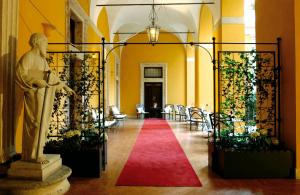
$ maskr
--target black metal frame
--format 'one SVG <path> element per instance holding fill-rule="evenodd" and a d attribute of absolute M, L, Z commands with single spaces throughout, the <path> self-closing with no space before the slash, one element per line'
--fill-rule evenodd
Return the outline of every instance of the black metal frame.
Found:
<path fill-rule="evenodd" d="M 102 119 L 102 124 L 100 116 L 101 112 L 101 105 L 103 109 L 103 114 L 105 110 L 104 91 L 105 82 L 104 78 L 104 67 L 100 65 L 105 63 L 100 63 L 100 56 L 101 56 L 99 51 L 47 51 L 48 54 L 96 54 L 97 56 L 98 62 L 96 67 L 99 67 L 97 68 L 98 74 L 98 79 L 96 80 L 97 84 L 98 92 L 98 109 L 97 107 L 99 117 L 97 118 L 98 122 L 98 126 L 96 128 L 98 129 L 99 135 L 100 136 L 102 135 L 101 139 L 99 140 L 103 147 L 105 147 L 105 135 L 106 131 L 105 126 L 105 117 L 104 113 Z M 48 138 L 55 137 L 59 138 L 63 136 L 61 135 L 49 135 Z M 97 137 L 98 139 L 98 136 L 88 136 L 84 135 L 83 138 L 93 138 Z M 106 163 L 105 165 L 104 163 L 103 169 L 105 170 Z M 101 92 L 103 101 L 101 103 Z M 106 152 L 107 151 L 103 150 L 105 154 L 104 154 L 106 157 Z M 55 46 L 55 43 L 51 43 L 49 44 L 54 44 Z M 102 77 L 102 82 L 101 80 Z"/>
<path fill-rule="evenodd" d="M 277 38 L 277 43 L 225 43 L 231 45 L 243 44 L 244 45 L 248 44 L 257 45 L 273 45 L 275 50 L 267 51 L 217 51 L 215 45 L 219 43 L 215 43 L 215 38 L 213 38 L 213 64 L 214 68 L 213 69 L 214 73 L 213 77 L 214 81 L 214 117 L 214 124 L 218 124 L 213 127 L 214 131 L 214 143 L 215 143 L 217 142 L 220 134 L 220 128 L 221 121 L 215 121 L 220 119 L 220 115 L 221 91 L 220 93 L 221 88 L 220 83 L 221 85 L 220 76 L 220 55 L 225 52 L 234 53 L 248 53 L 252 52 L 257 53 L 268 53 L 273 55 L 274 67 L 274 79 L 275 91 L 274 124 L 274 133 L 275 133 L 274 137 L 277 137 L 279 141 L 281 137 L 280 126 L 280 106 L 280 71 L 281 67 L 280 54 L 281 38 Z M 218 54 L 218 58 L 216 60 L 216 54 Z M 214 144 L 214 148 L 217 145 Z M 218 112 L 216 111 L 218 107 Z"/>
<path fill-rule="evenodd" d="M 168 32 L 163 31 L 159 33 L 162 34 L 171 34 L 169 33 L 173 34 L 171 33 L 176 34 L 195 34 L 195 32 L 189 32 L 173 31 L 166 31 Z M 116 32 L 112 34 L 118 35 L 122 35 L 133 34 L 148 34 L 145 32 Z"/>
<path fill-rule="evenodd" d="M 74 45 L 72 46 L 79 45 L 102 45 L 100 46 L 107 45 L 118 45 L 118 47 L 122 46 L 133 45 L 184 45 L 199 46 L 203 48 L 203 45 L 249 45 L 276 45 L 279 43 L 275 42 L 261 42 L 257 43 L 245 42 L 218 42 L 214 41 L 216 40 L 214 36 L 212 42 L 158 42 L 154 43 L 146 42 L 105 42 L 105 38 L 102 38 L 102 42 L 87 42 L 77 43 L 63 42 L 59 42 L 47 43 L 50 45 Z M 113 47 L 111 50 L 117 49 Z M 103 41 L 104 39 L 104 43 Z"/>
<path fill-rule="evenodd" d="M 272 81 L 274 85 L 273 87 L 274 89 L 274 93 L 277 94 L 277 81 L 276 74 L 278 73 L 274 72 L 277 70 L 275 56 L 276 56 L 276 52 L 274 51 L 256 51 L 255 54 L 271 54 L 274 62 L 273 66 L 274 76 L 274 80 Z M 219 114 L 222 112 L 221 103 L 222 102 L 221 97 L 223 97 L 222 95 L 221 88 L 222 90 L 221 85 L 223 82 L 222 76 L 220 72 L 221 71 L 218 71 L 218 103 L 219 101 L 218 108 L 219 112 L 217 113 Z M 277 137 L 277 131 L 278 133 L 277 124 L 276 126 L 278 119 L 276 110 L 277 106 L 277 95 L 275 95 L 275 105 L 274 110 L 275 108 L 273 123 L 274 121 L 275 126 L 274 127 L 274 137 Z M 222 55 L 228 51 L 218 51 L 218 62 L 219 62 L 218 66 L 218 70 L 222 67 L 220 64 Z M 232 51 L 231 54 L 244 54 L 251 53 L 251 51 Z M 219 132 L 217 133 L 220 133 L 220 125 L 218 128 Z M 233 126 L 233 136 L 234 134 L 234 130 L 235 128 Z M 264 66 L 267 67 L 273 67 L 271 66 Z M 235 89 L 233 89 L 233 92 L 235 92 Z M 233 80 L 235 79 L 233 75 Z M 264 107 L 259 107 L 262 108 Z"/>
<path fill-rule="evenodd" d="M 130 45 L 154 45 L 152 46 L 159 45 L 189 45 L 199 47 L 205 50 L 209 55 L 212 61 L 213 67 L 213 86 L 214 108 L 214 124 L 217 124 L 216 117 L 217 99 L 219 94 L 216 90 L 216 80 L 218 72 L 217 60 L 216 55 L 217 52 L 216 45 L 275 45 L 277 49 L 277 68 L 278 74 L 277 72 L 278 78 L 278 110 L 279 116 L 278 121 L 278 125 L 280 128 L 280 66 L 281 68 L 280 59 L 280 54 L 281 38 L 277 38 L 277 42 L 267 42 L 253 43 L 245 42 L 247 43 L 239 42 L 217 42 L 215 37 L 212 38 L 212 42 L 159 42 L 155 43 L 143 42 L 118 42 L 120 43 L 112 42 L 105 42 L 105 38 L 103 37 L 101 42 L 95 42 L 91 43 L 87 42 L 79 43 L 48 43 L 51 44 L 64 45 L 68 44 L 75 45 L 102 45 L 102 57 L 103 83 L 105 80 L 105 65 L 109 54 L 115 49 L 119 47 Z M 105 57 L 104 55 L 106 45 L 112 45 L 113 47 Z M 213 52 L 212 54 L 202 45 L 213 45 Z M 214 143 L 217 139 L 216 134 L 216 129 L 215 125 L 213 129 L 214 133 L 213 135 Z M 103 105 L 105 100 L 103 91 Z M 103 124 L 105 124 L 105 117 L 103 117 Z M 280 140 L 280 129 L 279 131 L 278 137 Z M 104 106 L 103 108 L 103 113 L 105 113 Z M 148 4 L 152 6 L 154 4 Z M 108 4 L 107 6 L 112 6 Z M 135 5 L 140 5 L 139 3 Z M 117 6 L 121 6 L 120 4 Z M 214 145 L 215 148 L 215 143 Z"/>
<path fill-rule="evenodd" d="M 103 83 L 100 83 L 100 80 L 101 76 L 102 76 L 102 79 L 104 78 L 104 70 L 102 66 L 101 68 L 100 61 L 100 52 L 98 51 L 47 51 L 47 53 L 52 54 L 97 54 L 98 56 L 98 89 L 99 94 L 98 103 L 99 106 L 98 111 L 99 115 L 100 113 L 101 99 L 100 97 L 101 91 L 104 91 L 104 85 L 104 80 L 101 81 L 103 82 Z M 99 117 L 98 121 L 100 125 L 101 124 L 100 117 Z M 104 133 L 100 131 L 100 129 L 101 127 L 99 125 L 99 133 Z M 104 102 L 103 100 L 102 105 L 103 108 L 104 106 Z M 102 97 L 104 101 L 104 97 L 103 95 L 103 97 Z M 105 121 L 104 119 L 103 123 L 103 125 Z M 102 72 L 102 75 L 99 73 Z M 102 90 L 101 88 L 102 85 Z M 100 71 L 101 69 L 102 71 Z"/>

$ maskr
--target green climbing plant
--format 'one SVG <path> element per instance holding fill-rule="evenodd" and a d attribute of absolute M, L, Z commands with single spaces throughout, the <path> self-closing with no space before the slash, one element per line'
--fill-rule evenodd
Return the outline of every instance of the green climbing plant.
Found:
<path fill-rule="evenodd" d="M 217 133 L 217 140 L 220 146 L 228 148 L 236 148 L 234 149 L 249 148 L 264 149 L 269 147 L 273 144 L 271 136 L 275 133 L 276 113 L 275 114 L 276 107 L 277 71 L 273 61 L 274 54 L 270 52 L 262 52 L 253 51 L 249 52 L 221 52 L 219 60 L 219 78 L 219 111 L 220 115 L 230 116 L 232 122 L 220 125 L 220 128 Z M 277 143 L 276 139 L 273 143 Z"/>
<path fill-rule="evenodd" d="M 61 53 L 49 53 L 47 60 L 50 67 L 59 77 L 61 81 L 65 82 L 68 85 L 76 92 L 76 96 L 72 97 L 68 97 L 66 93 L 63 90 L 57 93 L 54 101 L 54 105 L 49 129 L 50 133 L 50 136 L 59 136 L 65 139 L 69 139 L 73 137 L 78 136 L 78 132 L 80 132 L 80 136 L 84 136 L 85 134 L 92 135 L 99 133 L 95 124 L 95 120 L 91 116 L 91 109 L 96 109 L 100 108 L 98 99 L 102 97 L 100 89 L 101 87 L 101 79 L 99 75 L 98 59 L 93 58 L 91 53 Z"/>

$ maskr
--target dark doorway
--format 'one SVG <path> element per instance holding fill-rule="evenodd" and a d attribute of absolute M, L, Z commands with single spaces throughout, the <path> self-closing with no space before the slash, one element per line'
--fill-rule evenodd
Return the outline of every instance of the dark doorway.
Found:
<path fill-rule="evenodd" d="M 162 87 L 163 87 L 161 82 L 148 82 L 144 83 L 144 88 L 145 92 L 144 94 L 145 110 L 150 113 L 150 117 L 155 118 L 161 118 L 162 100 Z"/>

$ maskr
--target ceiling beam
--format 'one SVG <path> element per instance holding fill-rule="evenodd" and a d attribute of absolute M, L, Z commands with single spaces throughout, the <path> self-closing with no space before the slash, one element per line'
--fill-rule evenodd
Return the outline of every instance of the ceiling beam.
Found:
<path fill-rule="evenodd" d="M 116 32 L 112 34 L 118 34 L 120 35 L 125 34 L 123 35 L 130 34 L 148 34 L 145 32 Z M 160 34 L 165 34 L 169 33 L 178 34 L 193 34 L 196 32 L 170 32 L 166 31 L 168 32 L 160 32 Z"/>
<path fill-rule="evenodd" d="M 163 6 L 163 5 L 167 6 L 184 5 L 195 5 L 210 4 L 214 4 L 214 2 L 188 2 L 186 3 L 154 3 L 154 4 L 149 3 L 145 4 L 147 3 L 141 4 L 136 3 L 126 4 L 97 4 L 96 6 L 106 7 L 110 7 L 127 6 L 154 6 L 152 5 L 157 6 Z"/>

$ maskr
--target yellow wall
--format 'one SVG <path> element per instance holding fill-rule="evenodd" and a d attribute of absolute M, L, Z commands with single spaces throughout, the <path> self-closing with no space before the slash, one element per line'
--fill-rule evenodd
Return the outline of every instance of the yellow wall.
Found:
<path fill-rule="evenodd" d="M 109 95 L 108 104 L 111 105 L 117 105 L 116 98 L 116 74 L 116 60 L 120 58 L 120 48 L 117 48 L 110 54 L 108 62 L 109 69 L 108 72 L 108 78 L 109 76 L 108 83 L 109 88 L 108 91 Z M 115 35 L 114 38 L 114 42 L 119 42 L 119 35 Z"/>
<path fill-rule="evenodd" d="M 87 42 L 94 42 L 98 43 L 101 42 L 101 38 L 94 30 L 91 26 L 92 25 L 88 25 L 87 30 Z M 96 45 L 86 45 L 86 50 L 93 51 L 100 51 L 101 49 L 100 45 L 94 44 Z"/>
<path fill-rule="evenodd" d="M 244 0 L 222 0 L 221 4 L 222 10 L 222 17 L 243 17 L 244 15 Z"/>
<path fill-rule="evenodd" d="M 295 43 L 294 22 L 295 18 L 294 13 L 294 1 L 278 0 L 274 1 L 266 0 L 256 0 L 256 30 L 257 42 L 275 42 L 277 37 L 282 37 L 281 58 L 282 58 L 281 63 L 282 67 L 281 72 L 281 119 L 282 141 L 284 141 L 287 146 L 295 151 L 296 145 L 296 120 L 295 116 L 296 112 L 295 105 L 295 58 Z"/>
<path fill-rule="evenodd" d="M 199 80 L 199 76 L 198 74 L 199 70 L 200 56 L 199 52 L 200 52 L 198 47 L 196 47 L 195 50 L 195 106 L 199 106 L 200 95 L 199 91 L 200 89 Z"/>
<path fill-rule="evenodd" d="M 222 27 L 221 23 L 217 23 L 214 27 L 213 32 L 214 30 L 213 35 L 216 39 L 216 42 L 222 42 Z M 222 46 L 220 45 L 216 45 L 216 50 L 219 51 L 221 50 Z"/>
<path fill-rule="evenodd" d="M 119 47 L 114 50 L 114 54 L 119 58 L 120 58 L 120 53 L 121 55 L 120 50 L 121 52 L 121 47 Z M 117 33 L 114 37 L 114 38 L 113 42 L 116 43 L 120 42 L 120 38 L 118 34 Z"/>
<path fill-rule="evenodd" d="M 133 116 L 136 114 L 135 107 L 136 104 L 140 103 L 140 63 L 168 63 L 167 94 L 167 103 L 174 104 L 186 104 L 186 93 L 185 95 L 186 87 L 186 78 L 185 74 L 186 68 L 186 60 L 185 49 L 183 45 L 158 45 L 154 46 L 150 45 L 129 45 L 123 48 L 121 58 L 121 78 L 120 82 L 121 86 L 121 110 L 127 114 Z M 160 42 L 180 42 L 176 36 L 169 34 L 161 34 L 159 38 Z M 130 39 L 129 42 L 148 42 L 148 37 L 144 34 L 140 34 Z"/>
<path fill-rule="evenodd" d="M 214 41 L 218 42 L 222 42 L 223 41 L 222 38 L 222 27 L 221 23 L 219 23 L 214 26 L 214 37 L 217 39 Z M 222 50 L 222 46 L 223 45 L 220 44 L 216 45 L 216 56 L 217 58 L 217 53 Z M 218 91 L 218 85 L 216 85 L 215 92 L 217 95 Z M 218 111 L 218 101 L 216 101 L 216 111 Z M 217 84 L 218 82 L 218 78 L 216 77 L 215 80 Z M 216 70 L 215 72 L 216 76 L 218 73 L 218 70 Z M 214 107 L 213 105 L 212 110 Z M 218 64 L 215 65 L 218 66 Z"/>
<path fill-rule="evenodd" d="M 110 37 L 109 35 L 110 31 L 108 21 L 107 13 L 106 8 L 102 8 L 102 9 L 98 17 L 97 26 L 98 28 L 101 32 L 104 37 L 105 37 L 107 43 L 108 42 L 110 41 Z"/>
<path fill-rule="evenodd" d="M 299 180 L 300 178 L 300 11 L 299 13 L 300 7 L 300 1 L 295 1 L 295 24 L 296 30 L 295 34 L 296 42 L 296 76 L 295 74 L 296 80 L 296 127 L 296 142 L 297 144 L 296 149 L 297 153 L 296 154 L 296 167 L 297 169 L 296 176 Z"/>
<path fill-rule="evenodd" d="M 109 58 L 108 69 L 108 87 L 109 85 L 108 94 L 109 92 L 108 103 L 110 105 L 116 105 L 116 91 L 115 74 L 115 58 L 114 54 L 111 54 Z"/>
<path fill-rule="evenodd" d="M 197 96 L 197 106 L 200 107 L 204 107 L 208 104 L 208 108 L 212 109 L 213 107 L 213 66 L 212 61 L 209 54 L 204 49 L 200 48 L 198 50 L 199 59 L 198 63 L 199 62 L 196 73 L 198 90 L 196 90 Z M 212 14 L 210 10 L 207 6 L 203 6 L 201 10 L 200 16 L 200 20 L 199 39 L 200 42 L 210 42 L 212 41 L 213 33 L 213 18 Z M 209 50 L 212 55 L 212 45 L 202 45 L 205 47 Z"/>
<path fill-rule="evenodd" d="M 187 81 L 186 79 L 186 97 L 187 101 L 186 105 L 193 106 L 195 106 L 195 65 L 195 47 L 190 45 L 186 45 L 186 65 L 187 63 L 186 72 L 187 76 L 186 77 Z M 187 42 L 194 42 L 194 35 L 192 34 L 188 34 L 187 37 Z"/>
<path fill-rule="evenodd" d="M 87 28 L 87 42 L 91 42 L 89 43 L 95 42 L 99 43 L 101 40 L 100 36 L 95 32 L 93 27 L 90 25 L 88 25 Z M 101 49 L 100 45 L 98 44 L 93 44 L 91 45 L 85 45 L 84 51 L 100 51 Z M 97 107 L 99 103 L 98 104 L 99 98 L 98 94 L 97 96 L 92 96 L 90 100 L 91 106 L 93 107 Z M 93 62 L 97 64 L 99 62 L 97 61 Z M 95 72 L 93 73 L 97 75 L 97 72 Z M 101 57 L 101 55 L 100 53 L 100 59 Z M 100 60 L 99 58 L 100 62 L 101 63 L 101 59 Z"/>
<path fill-rule="evenodd" d="M 88 16 L 90 15 L 90 0 L 77 0 Z"/>
<path fill-rule="evenodd" d="M 223 24 L 222 27 L 222 42 L 244 42 L 245 40 L 245 28 L 244 24 Z M 245 46 L 243 45 L 222 45 L 222 49 L 225 50 L 244 50 Z"/>
<path fill-rule="evenodd" d="M 236 23 L 237 24 L 231 23 L 233 24 L 227 23 L 223 23 L 221 28 L 222 34 L 218 34 L 222 36 L 222 42 L 244 42 L 245 38 L 245 25 Z M 222 0 L 221 7 L 221 16 L 227 18 L 225 17 L 230 17 L 238 19 L 239 18 L 244 17 L 244 0 Z M 222 45 L 222 50 L 244 50 L 244 45 Z"/>
<path fill-rule="evenodd" d="M 52 30 L 48 39 L 49 42 L 65 42 L 66 30 L 65 21 L 66 23 L 66 8 L 65 1 L 58 0 L 54 0 L 46 4 L 44 0 L 20 0 L 19 3 L 19 27 L 18 52 L 17 54 L 18 58 L 31 48 L 28 43 L 30 35 L 33 33 L 38 32 L 44 33 L 44 31 L 42 23 L 48 23 L 47 19 L 55 26 L 56 30 Z M 43 14 L 46 18 L 46 19 L 42 16 Z M 33 4 L 32 6 L 31 1 Z"/>

